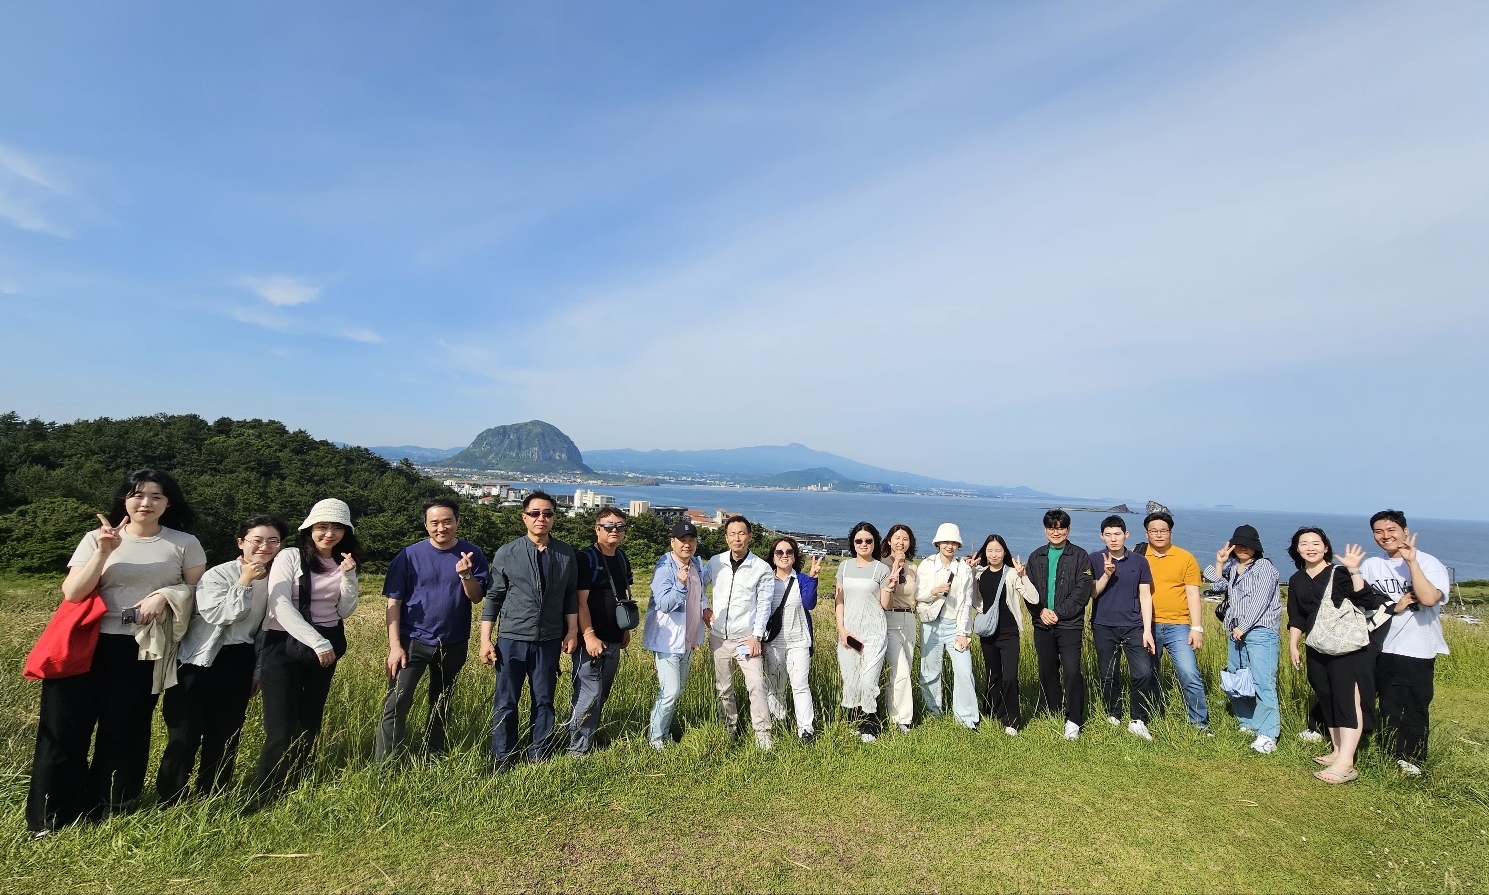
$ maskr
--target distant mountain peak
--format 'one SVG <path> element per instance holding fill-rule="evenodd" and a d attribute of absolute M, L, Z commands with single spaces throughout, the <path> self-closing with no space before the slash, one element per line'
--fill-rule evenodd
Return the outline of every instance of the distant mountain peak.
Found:
<path fill-rule="evenodd" d="M 542 420 L 531 420 L 526 422 L 492 427 L 479 433 L 467 448 L 439 465 L 447 467 L 526 473 L 592 473 L 574 442 L 558 428 Z"/>

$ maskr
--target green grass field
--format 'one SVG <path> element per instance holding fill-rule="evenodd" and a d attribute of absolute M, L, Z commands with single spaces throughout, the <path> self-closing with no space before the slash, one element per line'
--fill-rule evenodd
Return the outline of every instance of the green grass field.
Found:
<path fill-rule="evenodd" d="M 1431 758 L 1426 776 L 1408 781 L 1377 751 L 1361 755 L 1359 783 L 1332 788 L 1311 779 L 1313 747 L 1296 740 L 1309 692 L 1303 677 L 1282 669 L 1284 733 L 1276 755 L 1251 753 L 1215 688 L 1224 650 L 1217 630 L 1202 655 L 1216 737 L 1207 740 L 1187 728 L 1177 701 L 1148 744 L 1093 717 L 1079 743 L 1064 742 L 1056 719 L 1037 718 L 1014 740 L 987 723 L 975 734 L 944 720 L 863 746 L 838 719 L 830 608 L 819 609 L 813 690 L 830 723 L 817 743 L 804 748 L 783 733 L 771 754 L 730 742 L 716 715 L 708 663 L 698 660 L 679 710 L 683 743 L 661 755 L 647 747 L 642 729 L 656 686 L 650 657 L 636 645 L 628 652 L 606 713 L 599 752 L 580 760 L 561 757 L 496 776 L 487 772 L 492 676 L 472 659 L 458 689 L 452 756 L 436 762 L 374 767 L 371 756 L 385 653 L 379 579 L 364 580 L 364 605 L 350 622 L 351 648 L 337 674 L 313 778 L 269 810 L 245 817 L 241 792 L 160 811 L 150 790 L 141 812 L 31 842 L 24 829 L 23 810 L 40 687 L 21 678 L 23 658 L 57 602 L 59 578 L 0 578 L 0 756 L 1 891 L 715 891 L 722 890 L 1475 892 L 1489 886 L 1489 633 L 1453 620 L 1446 623 L 1453 655 L 1439 661 Z M 255 700 L 240 757 L 240 778 L 253 764 L 261 739 Z M 1026 641 L 1022 672 L 1025 709 L 1033 705 L 1033 654 Z M 565 719 L 570 681 L 566 661 L 557 710 Z M 156 757 L 165 738 L 157 725 Z"/>

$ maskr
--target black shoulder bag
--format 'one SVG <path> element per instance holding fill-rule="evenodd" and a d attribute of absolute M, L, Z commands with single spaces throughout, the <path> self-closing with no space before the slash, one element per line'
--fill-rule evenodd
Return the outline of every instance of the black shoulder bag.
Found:
<path fill-rule="evenodd" d="M 303 619 L 312 625 L 316 631 L 330 642 L 337 661 L 345 654 L 347 647 L 344 624 L 340 619 L 334 626 L 321 626 L 312 624 L 310 608 L 312 589 L 312 578 L 309 570 L 302 570 L 298 592 L 298 609 Z M 287 656 L 294 661 L 317 668 L 321 667 L 317 652 L 291 635 L 287 633 L 285 651 Z"/>
<path fill-rule="evenodd" d="M 592 546 L 585 549 L 596 567 L 592 572 L 591 588 L 598 579 L 598 569 L 603 568 L 609 583 L 615 606 L 615 618 L 617 626 L 622 632 L 635 629 L 640 623 L 640 616 L 638 604 L 631 596 L 630 587 L 623 591 L 619 589 L 608 564 L 599 550 Z M 623 564 L 627 581 L 631 579 L 631 570 L 628 558 L 622 549 L 618 549 L 617 553 Z"/>
<path fill-rule="evenodd" d="M 781 602 L 773 611 L 768 619 L 762 642 L 767 643 L 774 641 L 780 635 L 783 625 L 784 611 L 791 592 L 796 583 L 796 576 L 794 572 L 787 580 L 787 584 Z"/>

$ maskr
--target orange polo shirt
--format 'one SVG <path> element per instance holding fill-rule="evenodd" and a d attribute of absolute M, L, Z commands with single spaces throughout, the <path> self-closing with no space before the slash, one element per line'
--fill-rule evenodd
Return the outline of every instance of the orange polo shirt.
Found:
<path fill-rule="evenodd" d="M 1157 556 L 1150 548 L 1146 555 L 1153 579 L 1153 598 L 1154 622 L 1165 624 L 1190 624 L 1191 620 L 1185 585 L 1201 585 L 1201 572 L 1199 564 L 1193 554 L 1181 548 L 1171 545 L 1165 556 Z"/>

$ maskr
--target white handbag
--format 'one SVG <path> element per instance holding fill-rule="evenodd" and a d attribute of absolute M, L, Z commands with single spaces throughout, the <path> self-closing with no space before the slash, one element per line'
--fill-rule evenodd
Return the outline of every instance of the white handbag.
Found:
<path fill-rule="evenodd" d="M 1363 648 L 1369 644 L 1369 631 L 1365 614 L 1351 601 L 1345 598 L 1337 608 L 1332 598 L 1332 592 L 1336 567 L 1331 565 L 1326 573 L 1329 577 L 1312 627 L 1306 638 L 1306 644 L 1309 650 L 1332 656 L 1348 654 Z"/>

